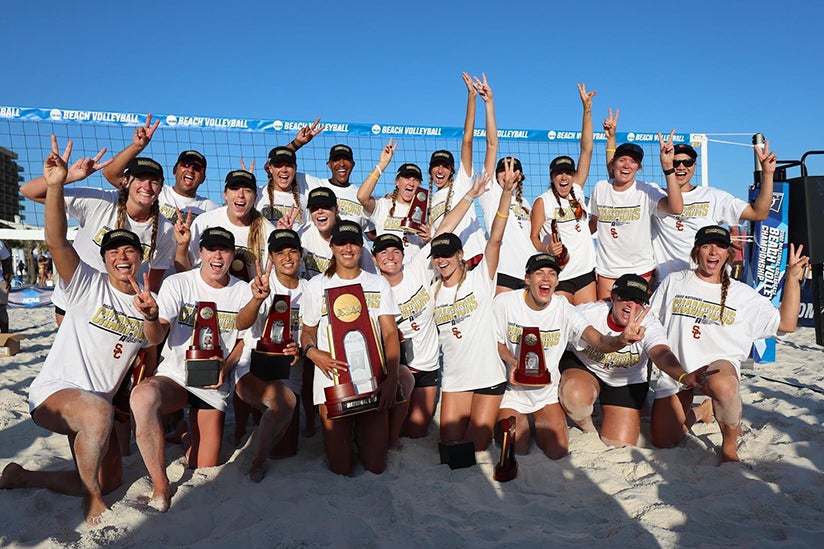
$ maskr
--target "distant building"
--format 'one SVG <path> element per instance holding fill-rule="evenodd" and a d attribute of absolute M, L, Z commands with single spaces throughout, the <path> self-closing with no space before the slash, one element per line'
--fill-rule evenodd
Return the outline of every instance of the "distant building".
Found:
<path fill-rule="evenodd" d="M 19 193 L 19 187 L 23 179 L 22 175 L 23 167 L 17 164 L 18 155 L 10 150 L 0 147 L 0 220 L 11 222 L 21 223 L 24 217 L 21 213 L 23 208 L 21 204 L 22 199 Z"/>

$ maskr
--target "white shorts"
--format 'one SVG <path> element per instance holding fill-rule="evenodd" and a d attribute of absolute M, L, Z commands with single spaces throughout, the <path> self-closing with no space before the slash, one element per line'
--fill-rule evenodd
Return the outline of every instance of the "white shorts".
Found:
<path fill-rule="evenodd" d="M 522 414 L 528 414 L 536 412 L 548 405 L 557 403 L 559 402 L 558 391 L 558 383 L 553 383 L 549 385 L 537 387 L 531 387 L 509 384 L 504 394 L 500 407 L 501 409 L 506 408 L 512 409 Z"/>
<path fill-rule="evenodd" d="M 229 379 L 226 379 L 219 389 L 206 389 L 187 386 L 180 380 L 167 373 L 157 373 L 154 375 L 165 377 L 173 381 L 182 387 L 187 391 L 205 402 L 209 405 L 218 410 L 224 412 L 227 410 L 227 404 L 231 388 Z"/>

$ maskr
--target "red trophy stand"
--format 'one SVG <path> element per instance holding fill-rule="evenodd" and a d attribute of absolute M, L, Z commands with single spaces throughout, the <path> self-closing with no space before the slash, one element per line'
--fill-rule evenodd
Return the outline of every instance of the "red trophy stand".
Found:
<path fill-rule="evenodd" d="M 201 387 L 214 385 L 218 382 L 220 369 L 222 365 L 223 353 L 220 345 L 217 310 L 214 302 L 197 302 L 196 316 L 194 326 L 192 344 L 186 352 L 186 386 Z"/>
<path fill-rule="evenodd" d="M 377 331 L 369 314 L 361 284 L 354 284 L 325 290 L 329 322 L 328 331 L 332 357 L 347 363 L 347 370 L 337 372 L 334 376 L 334 386 L 324 388 L 328 418 L 335 419 L 374 410 L 379 406 L 379 395 L 374 393 L 386 376 L 381 344 L 377 335 Z"/>
<path fill-rule="evenodd" d="M 494 480 L 501 482 L 507 482 L 514 479 L 518 473 L 518 464 L 515 455 L 515 433 L 516 419 L 513 415 L 498 422 L 498 426 L 502 434 L 501 453 L 501 457 L 494 470 Z"/>
<path fill-rule="evenodd" d="M 250 372 L 265 381 L 289 378 L 291 365 L 295 357 L 284 354 L 284 349 L 291 341 L 291 306 L 290 295 L 275 295 L 269 315 L 265 323 L 263 333 L 251 355 Z"/>
<path fill-rule="evenodd" d="M 518 363 L 513 375 L 514 381 L 520 385 L 535 386 L 544 386 L 551 383 L 551 377 L 545 363 L 543 348 L 540 331 L 537 327 L 524 327 L 521 335 L 519 359 Z"/>
<path fill-rule="evenodd" d="M 565 245 L 562 245 L 563 247 L 561 254 L 558 257 L 558 262 L 559 266 L 563 268 L 567 264 L 569 260 L 569 256 L 568 251 Z M 554 218 L 551 221 L 551 236 L 553 242 L 562 242 L 558 231 L 557 222 Z"/>
<path fill-rule="evenodd" d="M 426 222 L 427 217 L 428 199 L 428 191 L 420 187 L 415 194 L 410 205 L 408 214 L 400 223 L 401 227 L 407 232 L 417 233 Z"/>

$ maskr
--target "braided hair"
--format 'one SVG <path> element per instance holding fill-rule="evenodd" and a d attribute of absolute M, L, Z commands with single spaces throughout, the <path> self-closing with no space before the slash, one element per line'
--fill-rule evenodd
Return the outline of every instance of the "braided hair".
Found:
<path fill-rule="evenodd" d="M 462 271 L 461 278 L 457 286 L 455 296 L 457 297 L 459 291 L 462 284 L 465 280 L 467 275 L 468 270 L 466 261 L 462 258 L 459 265 Z M 438 294 L 443 284 L 443 277 L 439 276 L 436 284 L 433 297 L 433 301 L 437 299 Z"/>
<path fill-rule="evenodd" d="M 127 210 L 127 203 L 129 195 L 130 182 L 134 180 L 133 176 L 124 187 L 120 189 L 116 206 L 116 229 L 123 229 L 127 228 L 129 216 Z M 153 261 L 152 255 L 156 249 L 158 228 L 160 215 L 159 202 L 157 198 L 150 204 L 149 214 L 149 218 L 152 222 L 152 231 L 149 251 L 146 255 L 150 265 Z"/>
<path fill-rule="evenodd" d="M 560 201 L 561 199 L 553 182 L 550 179 L 550 188 L 555 198 L 559 208 L 559 214 L 563 217 L 565 213 Z M 576 195 L 575 197 L 574 187 L 570 184 L 570 198 L 575 201 L 578 202 Z"/>
<path fill-rule="evenodd" d="M 735 258 L 735 250 L 731 247 L 727 249 L 727 256 L 725 260 L 724 265 L 721 270 L 721 288 L 719 321 L 722 326 L 724 323 L 725 306 L 729 288 L 731 281 L 728 270 L 728 266 L 732 265 Z M 698 252 L 701 246 L 694 246 L 690 254 L 691 259 L 697 264 L 698 262 Z"/>
<path fill-rule="evenodd" d="M 267 169 L 267 194 L 269 202 L 269 208 L 270 212 L 269 221 L 276 222 L 273 218 L 275 213 L 274 200 L 274 186 L 275 188 L 274 178 L 271 172 Z M 302 211 L 297 182 L 297 178 L 293 177 L 289 188 L 293 198 L 294 204 L 298 211 L 297 219 L 301 218 Z"/>
<path fill-rule="evenodd" d="M 394 215 L 396 203 L 397 201 L 397 197 L 399 193 L 398 187 L 396 186 L 392 193 L 391 198 L 392 202 L 391 207 L 389 211 L 389 217 L 392 217 Z"/>

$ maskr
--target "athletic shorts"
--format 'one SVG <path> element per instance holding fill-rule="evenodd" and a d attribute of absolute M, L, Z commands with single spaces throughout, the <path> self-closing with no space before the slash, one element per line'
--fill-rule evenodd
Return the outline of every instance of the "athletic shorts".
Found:
<path fill-rule="evenodd" d="M 519 279 L 503 273 L 497 273 L 497 285 L 508 288 L 514 290 L 519 290 L 524 288 L 524 279 L 522 278 Z"/>
<path fill-rule="evenodd" d="M 507 382 L 502 382 L 500 383 L 489 387 L 472 390 L 473 393 L 479 395 L 488 395 L 495 396 L 502 395 L 505 393 L 507 386 Z"/>
<path fill-rule="evenodd" d="M 595 270 L 578 276 L 571 279 L 559 281 L 556 291 L 566 292 L 573 295 L 578 291 L 584 288 L 590 284 L 596 282 Z"/>
<path fill-rule="evenodd" d="M 565 351 L 559 363 L 559 369 L 562 373 L 566 370 L 571 369 L 576 369 L 584 371 L 591 375 L 598 381 L 600 390 L 598 399 L 601 405 L 607 405 L 634 409 L 640 410 L 644 407 L 649 389 L 649 383 L 645 382 L 616 387 L 606 384 L 584 365 L 572 351 Z"/>
<path fill-rule="evenodd" d="M 501 409 L 506 408 L 512 409 L 521 414 L 529 414 L 534 413 L 542 409 L 548 405 L 554 404 L 559 402 L 558 393 L 558 385 L 557 380 L 553 380 L 554 382 L 545 386 L 530 387 L 511 384 L 507 388 L 500 406 Z"/>
<path fill-rule="evenodd" d="M 415 380 L 414 388 L 433 387 L 438 387 L 440 380 L 440 370 L 426 371 L 416 371 L 409 368 Z"/>
<path fill-rule="evenodd" d="M 188 391 L 188 402 L 191 408 L 201 410 L 216 410 L 216 408 L 205 401 L 196 395 Z"/>

